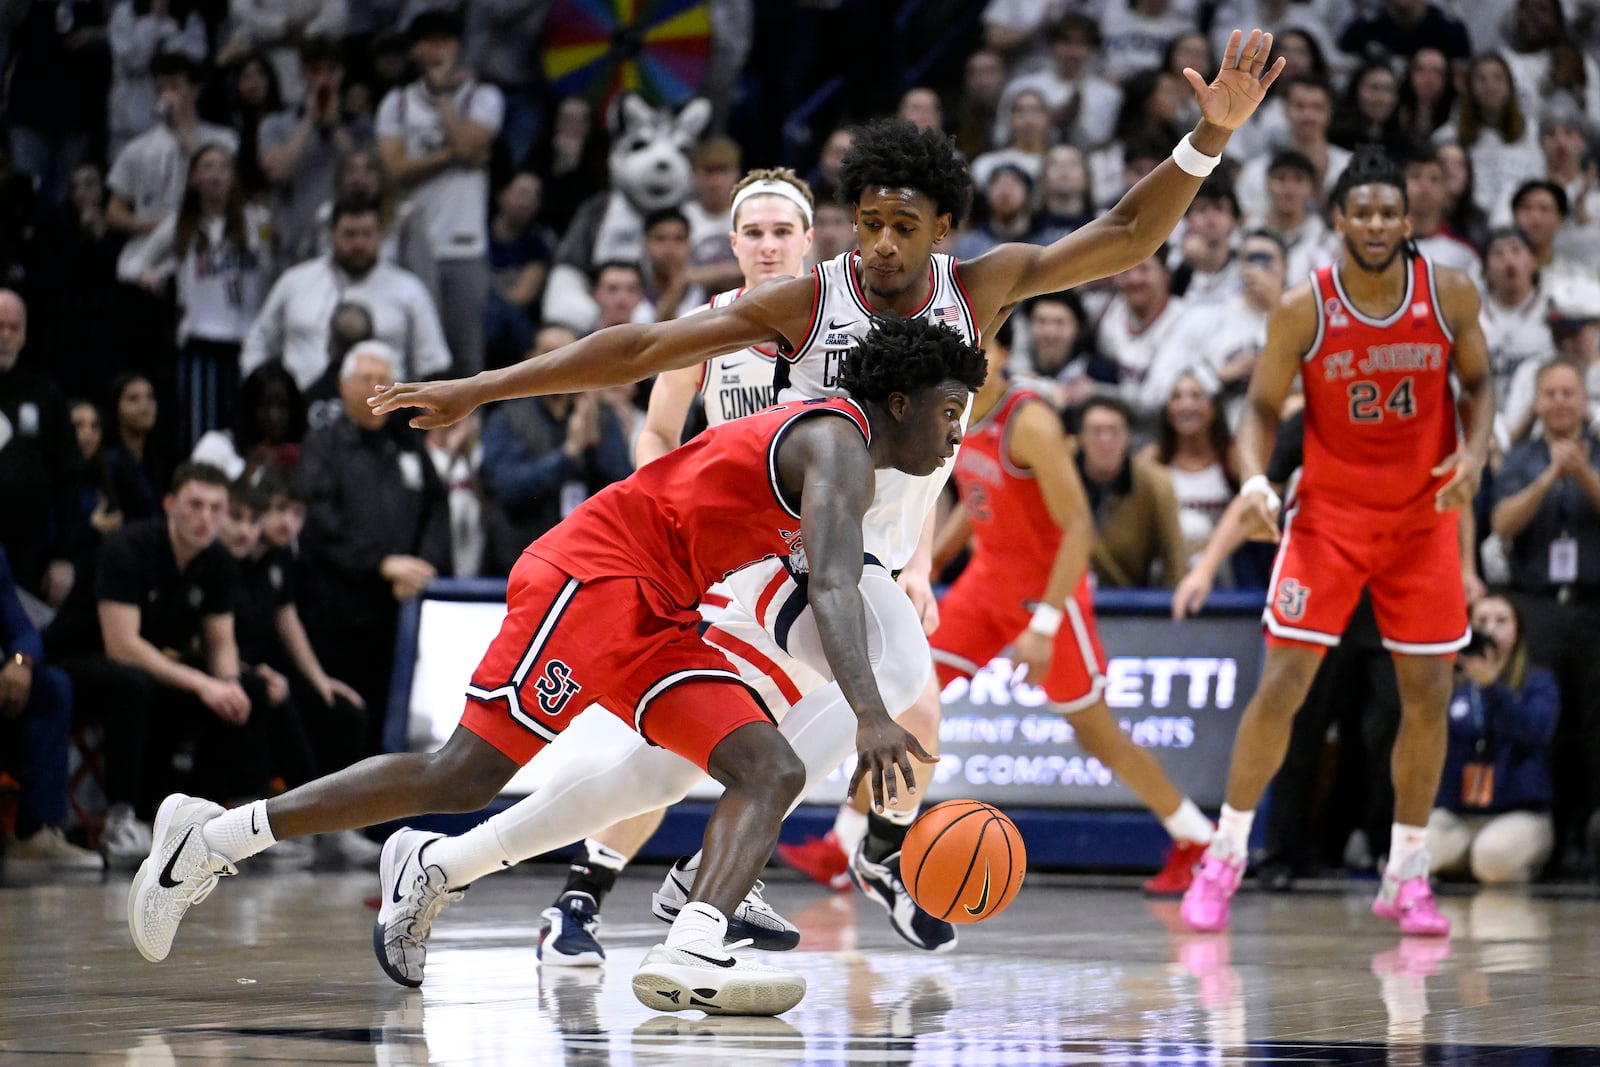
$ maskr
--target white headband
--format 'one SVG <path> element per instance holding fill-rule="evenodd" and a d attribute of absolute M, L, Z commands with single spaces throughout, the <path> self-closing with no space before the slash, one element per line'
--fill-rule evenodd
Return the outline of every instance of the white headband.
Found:
<path fill-rule="evenodd" d="M 741 205 L 750 198 L 763 195 L 775 195 L 790 201 L 798 207 L 806 227 L 810 228 L 812 217 L 812 207 L 807 202 L 802 192 L 792 184 L 786 181 L 763 179 L 747 186 L 740 190 L 732 202 L 731 217 L 736 219 Z"/>

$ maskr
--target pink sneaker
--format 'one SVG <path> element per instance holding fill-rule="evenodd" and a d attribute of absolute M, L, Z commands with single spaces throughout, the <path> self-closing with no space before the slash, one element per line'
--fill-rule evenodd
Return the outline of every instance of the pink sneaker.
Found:
<path fill-rule="evenodd" d="M 1396 922 L 1403 934 L 1413 936 L 1445 937 L 1450 933 L 1450 921 L 1438 912 L 1427 876 L 1419 875 L 1399 883 L 1391 899 L 1387 899 L 1386 885 L 1373 902 L 1371 910 L 1374 916 Z"/>
<path fill-rule="evenodd" d="M 1245 869 L 1244 856 L 1234 860 L 1225 860 L 1207 852 L 1194 876 L 1193 882 L 1185 892 L 1180 908 L 1180 916 L 1192 930 L 1209 933 L 1221 932 L 1227 928 L 1230 915 L 1230 902 L 1240 883 Z"/>

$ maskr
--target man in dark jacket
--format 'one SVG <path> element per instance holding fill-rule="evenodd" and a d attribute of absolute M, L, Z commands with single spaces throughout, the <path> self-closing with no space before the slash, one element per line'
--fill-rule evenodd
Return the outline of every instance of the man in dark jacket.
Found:
<path fill-rule="evenodd" d="M 300 470 L 307 497 L 306 525 L 301 539 L 309 574 L 305 618 L 316 650 L 329 675 L 347 680 L 364 699 L 369 710 L 369 739 L 375 752 L 387 709 L 395 630 L 400 602 L 416 596 L 431 579 L 449 571 L 450 549 L 447 496 L 424 449 L 423 437 L 404 422 L 373 415 L 365 400 L 380 385 L 394 382 L 395 353 L 381 341 L 366 341 L 352 348 L 341 365 L 340 384 L 346 418 L 312 431 L 303 443 Z"/>

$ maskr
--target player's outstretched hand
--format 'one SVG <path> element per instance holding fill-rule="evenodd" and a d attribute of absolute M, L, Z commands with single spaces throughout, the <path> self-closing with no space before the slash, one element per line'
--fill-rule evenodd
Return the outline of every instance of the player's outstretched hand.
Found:
<path fill-rule="evenodd" d="M 1437 491 L 1435 499 L 1436 511 L 1443 512 L 1457 509 L 1470 505 L 1478 490 L 1484 460 L 1472 454 L 1469 449 L 1460 448 L 1431 471 L 1432 475 L 1438 477 L 1449 475 L 1448 481 Z"/>
<path fill-rule="evenodd" d="M 875 810 L 882 812 L 887 804 L 895 802 L 899 796 L 897 773 L 904 779 L 907 795 L 914 795 L 917 791 L 911 758 L 927 764 L 939 762 L 937 757 L 929 755 L 917 739 L 884 714 L 859 723 L 857 734 L 857 764 L 846 795 L 854 795 L 863 778 L 869 781 Z"/>
<path fill-rule="evenodd" d="M 1253 114 L 1265 96 L 1267 90 L 1283 70 L 1287 60 L 1281 56 L 1267 67 L 1274 35 L 1254 29 L 1246 40 L 1241 30 L 1235 29 L 1229 37 L 1220 71 L 1208 86 L 1201 74 L 1187 67 L 1181 72 L 1193 88 L 1204 118 L 1213 125 L 1235 131 Z"/>
<path fill-rule="evenodd" d="M 1272 493 L 1254 492 L 1246 495 L 1245 506 L 1241 519 L 1241 528 L 1247 540 L 1278 543 L 1281 537 L 1278 522 L 1280 502 Z"/>
<path fill-rule="evenodd" d="M 479 404 L 471 379 L 455 379 L 430 382 L 414 383 L 398 382 L 392 385 L 380 386 L 367 402 L 375 413 L 384 414 L 403 408 L 416 408 L 424 413 L 410 419 L 411 426 L 421 429 L 432 429 L 451 425 L 462 419 Z"/>
<path fill-rule="evenodd" d="M 1203 607 L 1213 587 L 1213 575 L 1202 566 L 1195 566 L 1179 582 L 1172 595 L 1171 612 L 1174 621 L 1180 621 L 1187 617 L 1198 614 Z"/>

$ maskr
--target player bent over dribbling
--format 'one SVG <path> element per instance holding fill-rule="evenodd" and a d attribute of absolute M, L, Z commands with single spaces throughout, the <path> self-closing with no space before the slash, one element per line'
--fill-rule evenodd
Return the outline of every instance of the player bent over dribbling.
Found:
<path fill-rule="evenodd" d="M 955 453 L 970 394 L 984 382 L 984 357 L 947 328 L 916 320 L 885 319 L 845 358 L 842 376 L 851 398 L 786 404 L 716 429 L 598 494 L 526 550 L 510 576 L 507 620 L 473 675 L 461 725 L 438 752 L 381 755 L 276 797 L 226 812 L 211 801 L 175 794 L 160 805 L 152 848 L 129 893 L 129 925 L 135 946 L 152 963 L 166 958 L 181 919 L 239 863 L 281 839 L 366 826 L 432 811 L 474 811 L 490 803 L 515 772 L 589 706 L 600 704 L 654 742 L 698 766 L 726 787 L 708 821 L 699 878 L 663 943 L 650 950 L 632 983 L 639 1000 L 656 1010 L 768 1015 L 791 1009 L 805 993 L 803 976 L 731 956 L 724 946 L 726 916 L 748 892 L 775 845 L 781 818 L 802 789 L 806 772 L 756 697 L 697 631 L 695 606 L 711 582 L 760 559 L 804 551 L 810 566 L 809 598 L 834 676 L 857 715 L 858 780 L 865 777 L 880 804 L 912 784 L 912 759 L 932 759 L 886 713 L 867 658 L 861 598 L 862 526 L 879 468 L 925 476 Z M 465 886 L 450 880 L 452 838 L 408 829 L 389 838 L 381 863 L 382 904 L 373 937 L 386 973 L 402 985 L 420 985 L 430 924 Z"/>

